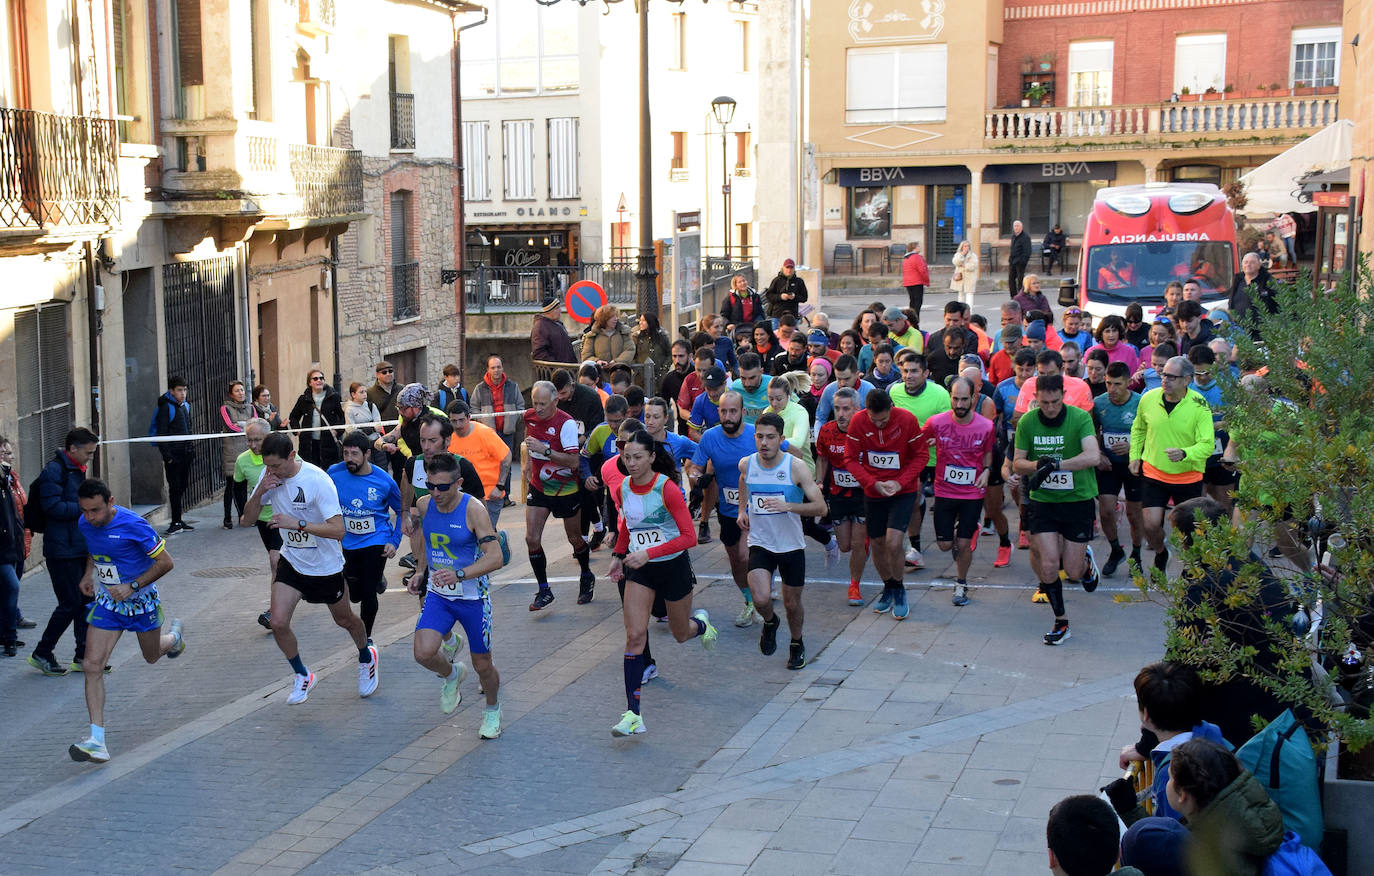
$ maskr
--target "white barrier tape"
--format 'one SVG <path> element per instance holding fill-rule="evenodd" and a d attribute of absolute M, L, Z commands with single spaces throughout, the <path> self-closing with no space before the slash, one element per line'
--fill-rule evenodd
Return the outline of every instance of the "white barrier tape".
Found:
<path fill-rule="evenodd" d="M 243 437 L 243 432 L 218 432 L 168 436 L 145 436 L 126 438 L 101 438 L 99 444 L 105 444 L 170 443 Z M 393 421 L 375 421 L 363 423 L 350 423 L 345 426 L 331 425 L 322 425 L 318 430 L 313 427 L 274 429 L 273 433 L 288 434 L 296 434 L 327 430 L 336 432 L 347 427 L 390 427 L 398 425 L 400 420 Z M 481 419 L 501 417 L 509 415 L 523 414 L 526 408 L 496 413 L 470 413 L 470 419 Z"/>

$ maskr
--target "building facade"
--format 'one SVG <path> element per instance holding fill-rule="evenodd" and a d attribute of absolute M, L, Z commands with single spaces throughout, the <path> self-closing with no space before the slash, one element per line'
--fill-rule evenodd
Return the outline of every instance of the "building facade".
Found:
<path fill-rule="evenodd" d="M 1073 241 L 1099 187 L 1153 181 L 1201 181 L 1223 185 L 1338 118 L 1342 5 L 1336 0 L 1163 0 L 1147 3 L 999 0 L 985 4 L 939 4 L 920 11 L 893 0 L 852 5 L 833 0 L 811 6 L 810 34 L 835 34 L 835 39 L 810 41 L 810 127 L 821 185 L 818 214 L 811 217 L 807 260 L 833 270 L 836 245 L 851 246 L 860 269 L 882 258 L 887 247 L 916 240 L 931 260 L 947 261 L 963 239 L 988 245 L 995 260 L 1019 218 L 1036 241 L 1058 222 Z"/>
<path fill-rule="evenodd" d="M 493 3 L 489 25 L 469 33 L 463 40 L 462 71 L 465 213 L 473 261 L 511 268 L 591 262 L 634 262 L 639 238 L 639 101 L 638 17 L 627 7 L 604 10 L 568 1 L 552 5 Z M 702 244 L 723 253 L 728 238 L 733 253 L 752 252 L 757 243 L 755 201 L 759 3 L 689 4 L 650 2 L 650 73 L 654 215 L 649 218 L 656 239 L 671 238 L 674 212 L 701 211 Z M 734 97 L 734 114 L 724 132 L 712 114 L 711 101 L 722 96 Z"/>

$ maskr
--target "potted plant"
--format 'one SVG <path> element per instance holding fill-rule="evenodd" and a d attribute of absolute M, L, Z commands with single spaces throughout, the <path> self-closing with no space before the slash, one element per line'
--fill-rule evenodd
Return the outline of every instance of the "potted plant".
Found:
<path fill-rule="evenodd" d="M 1292 94 L 1295 96 L 1309 96 L 1315 94 L 1315 89 L 1307 81 L 1301 80 L 1297 80 L 1293 83 Z"/>
<path fill-rule="evenodd" d="M 1230 97 L 1235 91 L 1235 87 L 1233 83 L 1228 83 L 1224 85 L 1222 90 L 1227 99 L 1230 99 Z"/>
<path fill-rule="evenodd" d="M 1356 270 L 1329 289 L 1317 289 L 1309 275 L 1274 290 L 1275 316 L 1259 305 L 1255 316 L 1229 330 L 1247 376 L 1236 380 L 1225 367 L 1217 368 L 1231 444 L 1223 455 L 1242 474 L 1234 496 L 1237 513 L 1199 524 L 1190 546 L 1172 538 L 1183 568 L 1174 578 L 1151 569 L 1148 581 L 1137 572 L 1136 581 L 1149 596 L 1163 595 L 1167 605 L 1167 655 L 1195 667 L 1210 683 L 1236 682 L 1301 714 L 1314 747 L 1332 746 L 1324 790 L 1326 827 L 1346 829 L 1349 863 L 1374 861 L 1374 831 L 1367 829 L 1374 802 L 1374 683 L 1374 492 L 1366 487 L 1374 478 L 1374 456 L 1367 451 L 1374 436 L 1374 340 L 1365 331 L 1374 320 L 1370 265 L 1363 256 Z M 1244 618 L 1243 647 L 1237 643 L 1235 618 Z M 1266 557 L 1266 548 L 1277 543 L 1283 559 Z"/>
<path fill-rule="evenodd" d="M 1047 52 L 1040 57 L 1039 62 L 1039 68 L 1042 72 L 1053 70 L 1054 54 L 1051 52 Z"/>
<path fill-rule="evenodd" d="M 1024 94 L 1024 98 L 1032 105 L 1041 105 L 1048 93 L 1048 88 L 1040 82 L 1033 81 Z"/>
<path fill-rule="evenodd" d="M 1222 95 L 1214 86 L 1210 86 L 1202 93 L 1202 100 L 1219 100 Z"/>
<path fill-rule="evenodd" d="M 1029 74 L 1033 72 L 1035 65 L 1035 60 L 1033 56 L 1027 55 L 1022 59 L 1021 66 L 1021 74 Z"/>
<path fill-rule="evenodd" d="M 1248 93 L 1248 97 L 1253 98 L 1264 99 L 1268 97 L 1268 85 L 1261 83 Z"/>

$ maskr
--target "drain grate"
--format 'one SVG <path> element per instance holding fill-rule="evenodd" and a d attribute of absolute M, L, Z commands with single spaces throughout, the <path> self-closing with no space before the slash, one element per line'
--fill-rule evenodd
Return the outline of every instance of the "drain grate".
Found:
<path fill-rule="evenodd" d="M 264 573 L 264 570 L 254 567 L 218 567 L 197 570 L 191 573 L 192 577 L 212 579 L 242 579 L 256 576 Z"/>

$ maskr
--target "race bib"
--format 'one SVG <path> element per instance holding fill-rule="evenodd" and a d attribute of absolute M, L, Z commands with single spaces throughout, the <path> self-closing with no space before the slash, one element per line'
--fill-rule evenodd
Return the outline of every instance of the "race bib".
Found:
<path fill-rule="evenodd" d="M 849 489 L 858 488 L 860 484 L 855 477 L 847 470 L 835 469 L 833 472 L 833 482 L 836 487 Z"/>
<path fill-rule="evenodd" d="M 1108 450 L 1116 454 L 1120 454 L 1129 450 L 1130 433 L 1104 432 L 1103 437 L 1104 444 Z"/>
<path fill-rule="evenodd" d="M 297 549 L 313 549 L 318 547 L 314 535 L 308 532 L 303 532 L 293 529 L 283 530 L 284 546 Z"/>
<path fill-rule="evenodd" d="M 95 563 L 94 568 L 95 580 L 106 588 L 122 585 L 122 581 L 117 566 L 113 564 Z"/>
<path fill-rule="evenodd" d="M 415 456 L 411 482 L 413 487 L 418 489 L 427 490 L 427 482 L 424 467 L 423 457 Z"/>
<path fill-rule="evenodd" d="M 359 518 L 345 517 L 346 531 L 348 534 L 359 535 L 368 535 L 376 532 L 374 517 L 370 516 Z"/>
<path fill-rule="evenodd" d="M 785 513 L 772 511 L 764 507 L 764 500 L 768 498 L 782 498 L 780 494 L 772 493 L 751 493 L 749 510 L 751 514 L 770 514 Z"/>
<path fill-rule="evenodd" d="M 1072 472 L 1064 471 L 1055 471 L 1048 476 L 1041 484 L 1042 489 L 1062 491 L 1072 490 L 1074 487 L 1074 481 Z"/>
<path fill-rule="evenodd" d="M 639 551 L 666 544 L 669 539 L 661 529 L 636 529 L 630 531 L 630 551 Z"/>
<path fill-rule="evenodd" d="M 877 469 L 896 470 L 899 468 L 899 456 L 896 452 L 883 453 L 868 451 L 868 461 L 870 466 Z"/>
<path fill-rule="evenodd" d="M 721 501 L 726 504 L 738 506 L 740 497 L 740 490 L 737 488 L 726 488 L 722 487 L 721 492 Z"/>
<path fill-rule="evenodd" d="M 973 486 L 976 480 L 976 471 L 973 467 L 946 466 L 944 476 L 947 483 L 956 486 Z"/>

